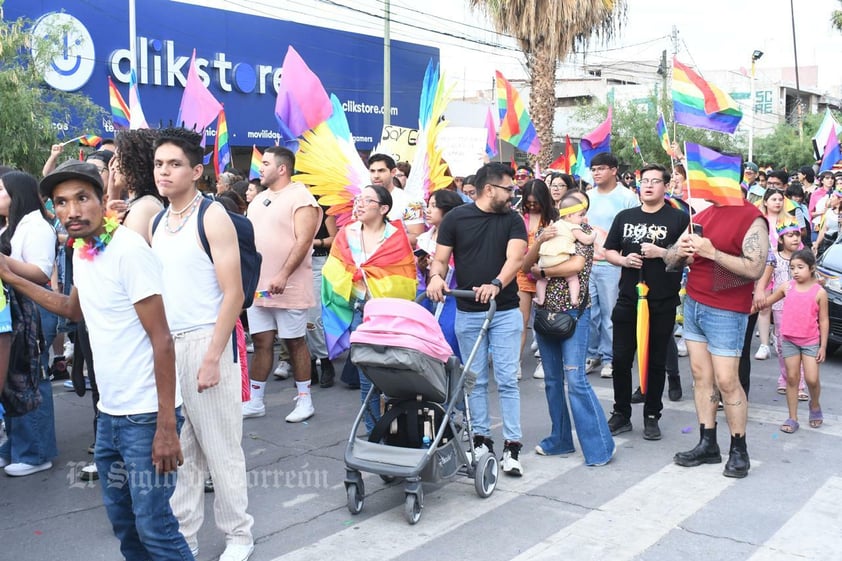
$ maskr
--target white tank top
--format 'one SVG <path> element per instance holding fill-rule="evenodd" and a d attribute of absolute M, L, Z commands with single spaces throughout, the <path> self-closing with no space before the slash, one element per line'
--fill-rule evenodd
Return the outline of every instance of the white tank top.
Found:
<path fill-rule="evenodd" d="M 182 229 L 175 233 L 169 233 L 166 229 L 166 214 L 162 217 L 153 235 L 152 242 L 152 249 L 163 265 L 163 297 L 166 314 L 170 329 L 174 333 L 209 327 L 213 327 L 217 320 L 223 296 L 213 263 L 205 252 L 199 239 L 197 225 L 198 207 Z M 206 221 L 206 233 L 209 228 Z"/>

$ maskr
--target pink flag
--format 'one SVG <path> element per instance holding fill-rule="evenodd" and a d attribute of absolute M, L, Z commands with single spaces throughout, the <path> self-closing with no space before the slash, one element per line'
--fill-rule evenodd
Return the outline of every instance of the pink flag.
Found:
<path fill-rule="evenodd" d="M 281 76 L 275 110 L 275 115 L 278 121 L 281 133 L 285 140 L 293 140 L 308 130 L 314 128 L 329 118 L 333 110 L 331 102 L 319 79 L 310 69 L 293 47 L 289 46 L 283 64 L 283 71 Z"/>
<path fill-rule="evenodd" d="M 137 82 L 135 70 L 133 68 L 130 73 L 129 106 L 130 120 L 129 129 L 132 130 L 149 128 L 148 124 L 145 118 L 140 102 Z"/>
<path fill-rule="evenodd" d="M 490 106 L 488 107 L 485 126 L 487 130 L 487 138 L 486 153 L 490 159 L 497 154 L 497 133 L 493 117 Z"/>
<path fill-rule="evenodd" d="M 199 132 L 203 131 L 220 113 L 222 106 L 199 78 L 196 67 L 196 52 L 194 48 L 191 60 L 185 87 L 179 111 L 177 123 L 189 129 L 193 129 Z"/>

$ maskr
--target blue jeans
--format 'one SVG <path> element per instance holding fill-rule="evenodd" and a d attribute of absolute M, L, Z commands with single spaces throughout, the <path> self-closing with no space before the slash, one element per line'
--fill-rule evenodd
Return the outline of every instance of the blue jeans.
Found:
<path fill-rule="evenodd" d="M 604 362 L 613 362 L 613 325 L 611 316 L 619 294 L 619 283 L 621 268 L 611 265 L 596 265 L 592 267 L 589 283 L 589 293 L 591 301 L 591 313 L 589 336 L 587 350 L 587 357 L 600 358 Z"/>
<path fill-rule="evenodd" d="M 476 383 L 469 397 L 470 414 L 475 434 L 491 437 L 488 403 L 488 354 L 490 349 L 493 360 L 495 381 L 497 385 L 500 410 L 503 422 L 503 436 L 505 440 L 520 442 L 522 438 L 520 419 L 520 400 L 517 376 L 519 365 L 520 341 L 523 328 L 523 318 L 518 308 L 496 312 L 489 328 L 488 336 L 482 340 L 470 368 L 476 375 Z M 480 335 L 480 328 L 486 316 L 486 312 L 470 312 L 456 311 L 455 330 L 462 356 L 467 358 Z"/>
<path fill-rule="evenodd" d="M 364 415 L 364 420 L 367 431 L 370 434 L 381 417 L 380 412 L 380 394 L 375 391 L 367 404 L 367 411 Z M 367 378 L 361 369 L 358 369 L 359 375 L 360 397 L 361 405 L 364 403 L 367 395 L 372 386 L 371 380 Z M 363 311 L 361 307 L 360 309 L 355 310 L 350 329 L 352 333 L 362 322 Z"/>
<path fill-rule="evenodd" d="M 5 416 L 8 439 L 0 449 L 0 456 L 12 463 L 24 463 L 32 465 L 39 465 L 51 460 L 58 455 L 54 417 L 54 407 L 51 382 L 47 379 L 39 382 L 39 390 L 42 396 L 42 402 L 39 407 L 22 416 L 16 417 Z"/>
<path fill-rule="evenodd" d="M 565 393 L 565 377 L 567 382 L 572 418 L 575 424 L 580 445 L 587 465 L 602 465 L 610 460 L 616 448 L 602 408 L 587 378 L 584 365 L 589 327 L 590 311 L 589 307 L 583 313 L 573 335 L 564 341 L 558 342 L 538 334 L 536 336 L 544 368 L 546 396 L 551 423 L 551 434 L 539 443 L 547 455 L 568 454 L 575 451 L 572 436 L 571 418 Z M 572 310 L 571 315 L 577 315 L 579 310 Z"/>
<path fill-rule="evenodd" d="M 158 474 L 152 462 L 152 445 L 157 426 L 157 413 L 117 416 L 100 413 L 97 429 L 95 459 L 100 478 L 104 504 L 115 534 L 121 543 L 121 552 L 126 561 L 171 560 L 190 561 L 194 559 L 185 539 L 179 530 L 179 524 L 170 507 L 170 499 L 175 488 L 177 477 L 176 472 Z M 179 407 L 176 411 L 177 425 L 179 432 L 184 420 Z"/>

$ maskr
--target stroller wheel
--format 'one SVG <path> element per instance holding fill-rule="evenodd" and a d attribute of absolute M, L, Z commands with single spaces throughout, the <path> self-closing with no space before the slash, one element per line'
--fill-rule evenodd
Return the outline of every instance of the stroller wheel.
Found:
<path fill-rule="evenodd" d="M 407 520 L 410 525 L 414 525 L 420 520 L 422 507 L 422 499 L 417 495 L 411 493 L 407 493 L 405 498 L 404 513 Z"/>
<path fill-rule="evenodd" d="M 363 508 L 364 504 L 364 495 L 362 490 L 358 488 L 357 483 L 346 483 L 347 501 L 347 506 L 350 513 L 354 515 L 359 514 Z"/>
<path fill-rule="evenodd" d="M 498 479 L 498 474 L 499 466 L 497 458 L 492 453 L 486 453 L 478 459 L 474 475 L 475 490 L 479 497 L 486 498 L 490 496 L 495 490 Z"/>

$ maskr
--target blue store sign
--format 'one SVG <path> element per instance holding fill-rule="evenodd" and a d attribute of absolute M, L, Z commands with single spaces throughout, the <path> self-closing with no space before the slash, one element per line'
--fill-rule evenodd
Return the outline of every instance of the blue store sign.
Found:
<path fill-rule="evenodd" d="M 151 126 L 176 120 L 192 51 L 196 48 L 198 73 L 217 99 L 224 105 L 232 145 L 273 145 L 278 135 L 274 109 L 282 61 L 289 45 L 294 46 L 330 93 L 335 93 L 341 100 L 359 148 L 368 149 L 378 142 L 382 126 L 383 50 L 381 38 L 179 3 L 168 0 L 143 0 L 137 3 L 137 60 L 139 91 L 144 113 Z M 6 0 L 4 10 L 6 19 L 25 17 L 35 21 L 34 34 L 57 24 L 64 30 L 60 53 L 45 71 L 45 82 L 55 89 L 85 93 L 110 114 L 107 81 L 110 75 L 128 104 L 128 87 L 131 56 L 128 43 L 128 1 L 92 0 L 71 3 L 64 0 Z M 427 61 L 440 58 L 436 48 L 392 40 L 391 66 L 392 78 L 392 123 L 410 127 L 417 127 L 419 94 Z M 104 119 L 101 133 L 114 133 L 110 119 Z"/>

